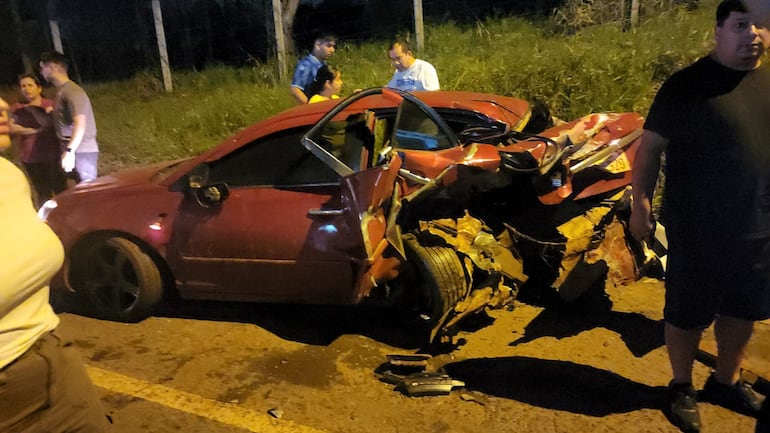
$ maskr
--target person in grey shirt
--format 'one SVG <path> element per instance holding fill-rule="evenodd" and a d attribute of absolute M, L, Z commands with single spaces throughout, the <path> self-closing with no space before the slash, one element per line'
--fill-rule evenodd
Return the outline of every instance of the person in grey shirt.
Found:
<path fill-rule="evenodd" d="M 56 133 L 63 145 L 62 166 L 65 172 L 70 173 L 74 171 L 76 180 L 80 182 L 90 181 L 97 177 L 97 172 L 99 149 L 96 138 L 97 130 L 91 102 L 85 91 L 68 77 L 68 60 L 63 54 L 56 52 L 47 52 L 42 55 L 39 63 L 41 74 L 45 80 L 53 84 L 57 90 L 54 114 Z"/>

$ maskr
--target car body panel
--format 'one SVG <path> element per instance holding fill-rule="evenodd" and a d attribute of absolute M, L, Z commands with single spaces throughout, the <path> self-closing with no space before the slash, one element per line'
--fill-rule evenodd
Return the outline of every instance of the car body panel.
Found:
<path fill-rule="evenodd" d="M 352 280 L 350 255 L 362 255 L 347 244 L 351 235 L 345 225 L 326 217 L 312 217 L 307 211 L 326 207 L 338 194 L 338 187 L 308 187 L 301 190 L 262 188 L 241 188 L 232 190 L 228 199 L 218 207 L 203 208 L 188 200 L 182 204 L 173 227 L 168 254 L 169 265 L 173 268 L 180 287 L 185 287 L 190 297 L 208 297 L 226 288 L 232 299 L 285 301 L 291 299 L 302 298 L 309 302 L 343 302 L 348 299 Z"/>

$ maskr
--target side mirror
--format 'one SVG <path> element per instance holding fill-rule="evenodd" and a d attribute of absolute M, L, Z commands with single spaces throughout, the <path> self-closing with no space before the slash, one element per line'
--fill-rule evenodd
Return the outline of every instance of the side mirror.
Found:
<path fill-rule="evenodd" d="M 226 199 L 229 197 L 229 187 L 225 184 L 213 184 L 191 190 L 198 204 L 202 207 L 207 208 L 219 205 Z"/>

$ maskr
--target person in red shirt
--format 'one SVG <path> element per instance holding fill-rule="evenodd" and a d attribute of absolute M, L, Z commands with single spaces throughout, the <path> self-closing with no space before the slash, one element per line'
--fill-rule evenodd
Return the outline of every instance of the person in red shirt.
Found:
<path fill-rule="evenodd" d="M 60 144 L 55 132 L 52 112 L 54 107 L 53 101 L 42 97 L 42 87 L 40 82 L 34 74 L 24 74 L 19 77 L 19 87 L 23 102 L 17 103 L 11 107 L 13 122 L 11 129 L 11 134 L 18 136 L 18 142 L 22 164 L 36 193 L 35 201 L 36 207 L 40 207 L 44 202 L 66 188 L 66 180 L 60 162 L 61 149 Z"/>

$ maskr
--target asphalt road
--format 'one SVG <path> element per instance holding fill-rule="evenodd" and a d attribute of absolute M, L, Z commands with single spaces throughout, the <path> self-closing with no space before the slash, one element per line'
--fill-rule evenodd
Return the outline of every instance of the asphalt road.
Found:
<path fill-rule="evenodd" d="M 114 422 L 114 432 L 257 432 L 264 433 L 293 432 L 410 433 L 427 432 L 676 432 L 658 409 L 669 373 L 660 320 L 663 284 L 653 280 L 606 289 L 612 309 L 567 310 L 530 297 L 529 303 L 517 302 L 514 310 L 495 310 L 458 336 L 454 350 L 434 351 L 427 365 L 427 371 L 442 371 L 466 384 L 445 395 L 413 397 L 373 374 L 386 363 L 388 354 L 414 354 L 422 347 L 406 328 L 395 326 L 387 311 L 343 308 L 185 302 L 164 308 L 157 316 L 136 324 L 108 322 L 63 312 L 60 332 L 75 342 Z M 701 405 L 706 432 L 753 432 L 753 420 L 710 405 Z M 759 324 L 746 366 L 770 379 L 770 324 Z M 695 368 L 696 384 L 702 385 L 708 374 L 707 355 Z M 714 348 L 710 330 L 703 344 L 704 356 Z"/>

